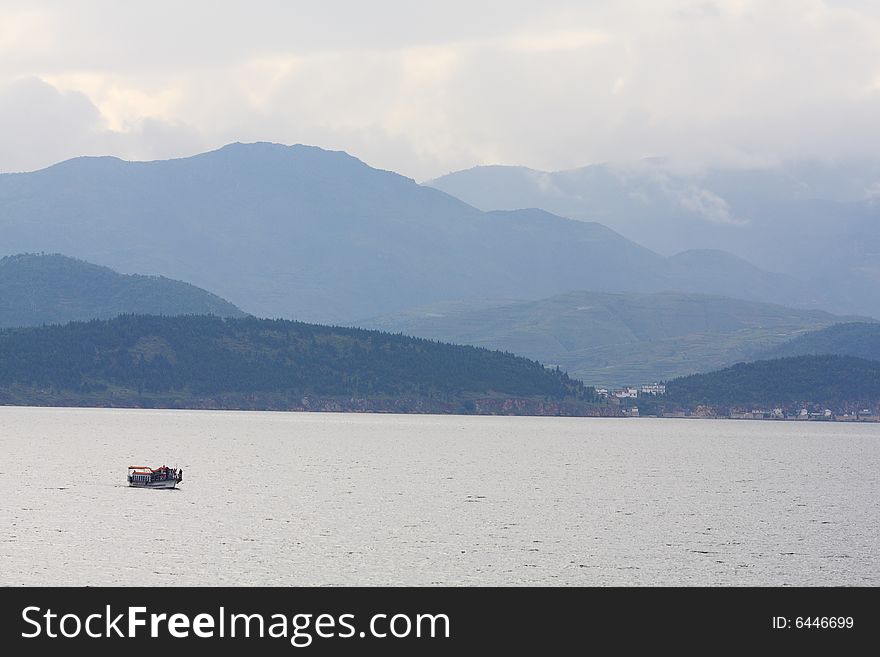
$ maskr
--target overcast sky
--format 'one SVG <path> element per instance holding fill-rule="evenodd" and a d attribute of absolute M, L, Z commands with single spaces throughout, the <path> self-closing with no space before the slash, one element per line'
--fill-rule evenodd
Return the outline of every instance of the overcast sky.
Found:
<path fill-rule="evenodd" d="M 521 164 L 544 169 L 562 169 L 600 161 L 666 155 L 690 163 L 752 164 L 802 156 L 832 158 L 880 153 L 880 0 L 675 0 L 579 2 L 357 0 L 296 2 L 288 0 L 210 1 L 0 0 L 0 171 L 30 170 L 82 154 L 113 154 L 129 159 L 157 159 L 191 154 L 235 141 L 267 140 L 345 150 L 368 162 L 421 180 L 479 164 Z"/>

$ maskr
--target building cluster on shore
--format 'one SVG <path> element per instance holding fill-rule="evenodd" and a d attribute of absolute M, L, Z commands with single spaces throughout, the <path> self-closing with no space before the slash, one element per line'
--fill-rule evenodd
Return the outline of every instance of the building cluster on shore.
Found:
<path fill-rule="evenodd" d="M 636 399 L 643 396 L 648 395 L 655 397 L 666 393 L 666 384 L 654 382 L 649 384 L 643 384 L 636 387 L 630 386 L 626 386 L 622 388 L 610 390 L 606 388 L 597 388 L 596 391 L 599 396 L 604 399 Z"/>
<path fill-rule="evenodd" d="M 619 406 L 621 414 L 625 416 L 635 417 L 639 416 L 639 407 L 633 403 L 633 400 L 646 397 L 654 399 L 666 394 L 666 384 L 654 382 L 653 383 L 643 384 L 639 386 L 626 386 L 617 389 L 597 388 L 596 392 L 599 397 L 613 405 Z"/>
<path fill-rule="evenodd" d="M 808 404 L 810 405 L 798 404 L 788 407 L 775 407 L 771 409 L 759 408 L 720 407 L 708 405 L 698 405 L 692 408 L 688 408 L 662 411 L 660 415 L 666 417 L 714 418 L 754 420 L 824 421 L 843 422 L 880 422 L 880 408 L 838 409 L 825 408 L 821 405 Z"/>
<path fill-rule="evenodd" d="M 804 402 L 781 406 L 744 406 L 699 404 L 691 406 L 674 404 L 664 400 L 667 385 L 656 382 L 637 386 L 626 386 L 614 389 L 596 388 L 596 394 L 610 405 L 618 407 L 621 416 L 640 417 L 640 412 L 637 400 L 644 400 L 642 415 L 668 417 L 811 421 L 859 422 L 880 422 L 880 404 L 869 406 L 850 404 L 828 406 L 820 403 Z M 650 407 L 644 412 L 644 406 Z"/>

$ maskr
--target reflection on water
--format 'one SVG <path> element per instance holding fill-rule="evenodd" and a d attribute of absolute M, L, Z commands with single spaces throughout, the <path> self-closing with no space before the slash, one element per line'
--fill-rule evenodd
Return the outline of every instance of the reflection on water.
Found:
<path fill-rule="evenodd" d="M 117 585 L 189 584 L 194 585 L 809 585 L 878 585 L 880 426 L 818 423 L 576 418 L 511 418 L 287 413 L 1 408 L 0 416 L 0 572 L 0 584 Z M 179 491 L 128 488 L 126 466 L 164 463 L 187 471 Z"/>

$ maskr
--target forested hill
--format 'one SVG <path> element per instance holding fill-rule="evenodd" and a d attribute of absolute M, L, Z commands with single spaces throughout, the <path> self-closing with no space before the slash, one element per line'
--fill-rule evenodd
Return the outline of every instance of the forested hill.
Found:
<path fill-rule="evenodd" d="M 846 356 L 824 355 L 810 355 L 742 363 L 718 371 L 679 378 L 668 382 L 664 402 L 688 405 L 704 404 L 726 406 L 751 405 L 764 406 L 778 404 L 782 405 L 800 402 L 832 403 L 849 402 L 880 402 L 880 362 Z"/>
<path fill-rule="evenodd" d="M 593 391 L 559 371 L 547 369 L 539 363 L 510 354 L 478 348 L 452 345 L 374 331 L 251 318 L 227 319 L 205 316 L 156 317 L 127 315 L 114 319 L 55 326 L 0 330 L 0 403 L 75 405 L 161 406 L 207 408 L 276 408 L 283 409 L 480 411 L 474 400 L 512 398 L 583 404 L 592 400 Z"/>
<path fill-rule="evenodd" d="M 245 315 L 239 308 L 212 293 L 187 283 L 158 276 L 126 275 L 105 267 L 57 254 L 20 254 L 0 258 L 0 327 L 38 326 L 79 320 L 108 319 L 124 313 L 167 315 L 192 314 L 211 314 L 223 317 L 241 317 Z"/>

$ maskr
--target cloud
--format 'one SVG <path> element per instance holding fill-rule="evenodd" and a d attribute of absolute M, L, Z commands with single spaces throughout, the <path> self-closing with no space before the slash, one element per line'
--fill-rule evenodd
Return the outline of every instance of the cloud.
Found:
<path fill-rule="evenodd" d="M 0 161 L 0 171 L 21 171 L 38 169 L 68 158 L 84 155 L 103 155 L 110 154 L 132 159 L 181 155 L 198 151 L 202 141 L 194 130 L 186 126 L 148 118 L 136 121 L 125 131 L 111 130 L 106 118 L 86 94 L 78 91 L 61 91 L 38 77 L 19 80 L 0 88 Z"/>
<path fill-rule="evenodd" d="M 41 98 L 52 108 L 14 118 L 22 134 L 3 138 L 0 169 L 25 168 L 53 153 L 112 148 L 131 157 L 168 157 L 237 140 L 264 139 L 288 143 L 303 142 L 349 151 L 370 163 L 422 179 L 478 164 L 522 164 L 541 169 L 561 169 L 602 161 L 662 155 L 693 165 L 766 163 L 785 158 L 872 155 L 880 150 L 880 17 L 874 3 L 851 0 L 659 0 L 655 2 L 496 1 L 486 2 L 329 2 L 318 5 L 283 2 L 116 2 L 85 0 L 79 3 L 45 2 L 15 3 L 0 16 L 0 88 L 17 88 L 22 78 L 47 80 L 56 91 Z M 688 200 L 721 217 L 710 200 L 694 194 Z M 53 126 L 62 105 L 73 117 Z"/>
<path fill-rule="evenodd" d="M 735 217 L 732 213 L 730 206 L 724 199 L 709 190 L 693 185 L 689 185 L 675 193 L 675 197 L 679 205 L 685 209 L 715 224 L 742 225 L 749 224 L 748 220 Z"/>
<path fill-rule="evenodd" d="M 588 30 L 568 30 L 528 33 L 516 35 L 503 40 L 502 43 L 513 50 L 523 52 L 542 53 L 578 50 L 606 43 L 610 40 L 608 35 L 599 32 Z"/>
<path fill-rule="evenodd" d="M 46 10 L 29 7 L 10 8 L 0 8 L 0 55 L 7 63 L 18 59 L 51 54 L 53 41 L 52 32 L 52 13 Z"/>
<path fill-rule="evenodd" d="M 61 92 L 35 77 L 14 82 L 0 89 L 0 125 L 4 126 L 0 134 L 0 166 L 4 170 L 24 170 L 46 165 L 66 157 L 104 151 L 108 146 L 103 118 L 98 110 L 85 94 L 78 92 Z"/>

